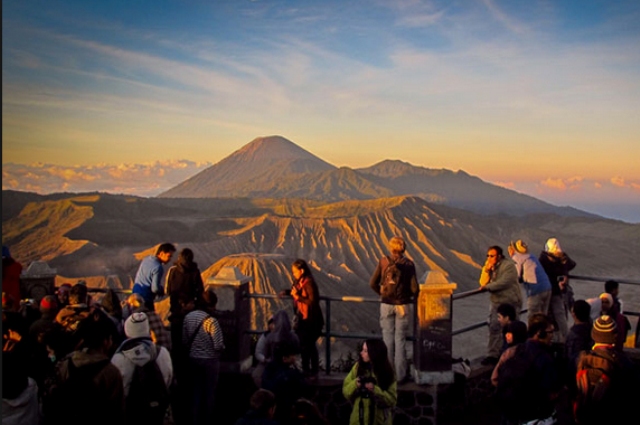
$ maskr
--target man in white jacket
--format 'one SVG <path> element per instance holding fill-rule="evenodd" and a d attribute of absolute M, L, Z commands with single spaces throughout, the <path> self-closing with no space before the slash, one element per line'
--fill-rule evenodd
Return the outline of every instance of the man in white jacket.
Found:
<path fill-rule="evenodd" d="M 170 355 L 167 349 L 154 343 L 151 338 L 148 316 L 142 312 L 135 312 L 125 322 L 124 326 L 125 334 L 127 338 L 118 348 L 111 361 L 121 372 L 123 379 L 125 402 L 130 394 L 131 386 L 136 366 L 143 366 L 151 361 L 155 361 L 162 376 L 167 392 L 168 393 L 173 377 L 173 369 Z M 130 408 L 138 408 L 134 406 L 127 405 L 125 412 L 125 416 Z M 164 412 L 159 412 L 158 415 L 161 419 L 164 418 Z M 152 423 L 150 418 L 146 418 L 146 423 Z M 131 420 L 132 418 L 126 416 L 126 420 Z"/>

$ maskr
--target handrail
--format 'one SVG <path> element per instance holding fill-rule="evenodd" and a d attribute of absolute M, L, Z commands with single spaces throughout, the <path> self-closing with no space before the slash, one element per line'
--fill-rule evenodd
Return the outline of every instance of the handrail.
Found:
<path fill-rule="evenodd" d="M 351 332 L 332 332 L 331 327 L 331 302 L 338 302 L 371 303 L 380 303 L 379 298 L 373 297 L 351 296 L 347 295 L 342 297 L 328 296 L 320 296 L 319 299 L 325 303 L 325 330 L 323 334 L 325 338 L 325 354 L 326 374 L 330 375 L 331 354 L 330 337 L 350 339 L 382 338 L 381 333 L 371 333 L 371 334 Z M 640 285 L 640 280 L 623 279 L 604 277 L 599 277 L 575 275 L 569 275 L 569 278 L 577 280 L 597 282 L 604 282 L 608 280 L 614 280 L 621 284 Z M 484 320 L 452 331 L 452 336 L 458 335 L 484 327 L 488 325 L 488 321 Z M 276 294 L 271 294 L 249 293 L 246 292 L 241 295 L 246 298 L 259 299 L 290 299 L 291 296 L 280 296 Z M 473 290 L 452 294 L 452 302 L 487 292 L 481 288 Z M 244 332 L 248 334 L 257 334 L 262 333 L 266 330 L 248 329 Z M 640 312 L 628 311 L 624 311 L 625 315 L 640 317 Z M 87 288 L 91 292 L 106 292 L 107 288 Z M 118 293 L 129 294 L 133 291 L 122 289 L 113 289 Z M 406 337 L 410 341 L 415 341 L 415 335 Z M 528 310 L 524 309 L 520 313 L 524 313 Z"/>

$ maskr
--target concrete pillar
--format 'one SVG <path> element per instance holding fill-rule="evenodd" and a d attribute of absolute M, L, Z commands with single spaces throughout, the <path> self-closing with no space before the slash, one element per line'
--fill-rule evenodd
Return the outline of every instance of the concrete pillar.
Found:
<path fill-rule="evenodd" d="M 421 384 L 453 383 L 454 377 L 451 367 L 452 361 L 452 294 L 458 285 L 449 282 L 442 271 L 429 271 L 426 275 L 425 281 L 421 283 L 416 308 L 416 338 L 414 342 L 414 365 L 413 370 L 415 382 Z"/>
<path fill-rule="evenodd" d="M 216 317 L 223 331 L 225 347 L 221 360 L 221 372 L 242 372 L 251 368 L 252 360 L 250 345 L 250 336 L 246 332 L 250 327 L 251 310 L 249 300 L 244 294 L 249 294 L 249 284 L 253 278 L 244 275 L 235 267 L 223 267 L 218 274 L 207 279 L 204 287 L 213 287 L 218 299 Z"/>

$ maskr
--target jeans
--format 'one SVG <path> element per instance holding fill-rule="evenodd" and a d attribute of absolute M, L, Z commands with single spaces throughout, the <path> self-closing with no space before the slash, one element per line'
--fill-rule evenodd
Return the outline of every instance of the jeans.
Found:
<path fill-rule="evenodd" d="M 407 362 L 406 339 L 409 329 L 410 320 L 413 316 L 413 304 L 396 305 L 380 303 L 380 324 L 384 343 L 387 347 L 389 356 L 390 363 L 394 366 L 396 374 L 398 380 L 402 380 L 407 375 Z"/>
<path fill-rule="evenodd" d="M 552 294 L 548 314 L 549 318 L 556 324 L 556 332 L 554 336 L 554 342 L 564 343 L 568 332 L 567 314 L 563 294 Z"/>
<path fill-rule="evenodd" d="M 549 310 L 549 308 L 551 297 L 551 289 L 538 294 L 529 296 L 527 298 L 527 302 L 528 316 L 530 317 L 534 314 L 538 313 L 547 314 Z"/>

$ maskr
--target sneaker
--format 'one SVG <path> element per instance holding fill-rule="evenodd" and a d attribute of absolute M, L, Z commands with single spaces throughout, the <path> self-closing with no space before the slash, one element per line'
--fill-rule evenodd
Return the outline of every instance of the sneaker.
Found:
<path fill-rule="evenodd" d="M 489 357 L 485 357 L 481 362 L 481 364 L 487 366 L 487 365 L 494 366 L 498 363 L 499 359 L 497 357 L 487 356 Z"/>

